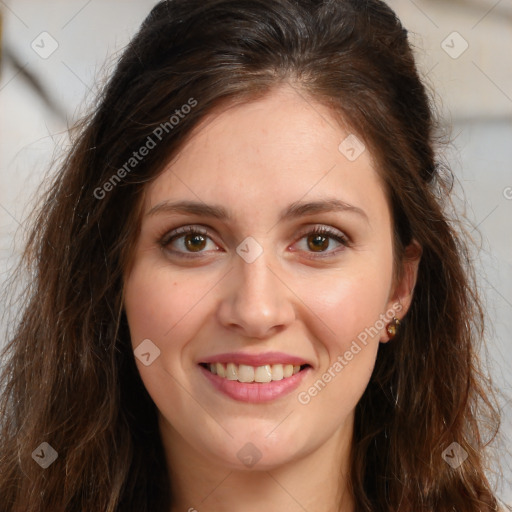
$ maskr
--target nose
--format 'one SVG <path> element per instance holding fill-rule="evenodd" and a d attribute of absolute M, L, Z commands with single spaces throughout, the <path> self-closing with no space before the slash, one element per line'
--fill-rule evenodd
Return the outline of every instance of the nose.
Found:
<path fill-rule="evenodd" d="M 229 284 L 226 288 L 218 310 L 218 318 L 222 325 L 231 330 L 235 330 L 240 336 L 264 339 L 276 334 L 291 324 L 295 318 L 292 287 L 278 274 L 283 274 L 269 265 L 270 259 L 266 257 L 266 250 L 254 261 L 249 263 L 238 257 L 235 260 L 235 267 L 229 274 L 228 280 Z"/>

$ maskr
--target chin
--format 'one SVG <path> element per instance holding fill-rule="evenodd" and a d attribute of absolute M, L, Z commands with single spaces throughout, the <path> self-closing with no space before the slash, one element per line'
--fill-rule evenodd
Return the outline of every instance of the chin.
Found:
<path fill-rule="evenodd" d="M 231 470 L 256 471 L 268 471 L 292 463 L 301 458 L 306 452 L 315 450 L 313 445 L 309 451 L 306 446 L 301 446 L 300 441 L 291 435 L 287 435 L 283 432 L 279 435 L 269 436 L 269 429 L 265 428 L 259 433 L 253 430 L 250 434 L 240 426 L 239 432 L 246 432 L 242 434 L 238 434 L 231 438 L 226 435 L 221 441 L 212 445 L 213 437 L 203 440 L 204 450 L 208 452 L 213 461 Z"/>

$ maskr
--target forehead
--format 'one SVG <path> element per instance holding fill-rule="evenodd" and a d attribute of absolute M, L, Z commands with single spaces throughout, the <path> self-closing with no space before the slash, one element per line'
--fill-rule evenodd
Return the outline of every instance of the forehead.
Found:
<path fill-rule="evenodd" d="M 385 206 L 384 188 L 374 166 L 372 157 L 366 148 L 355 160 L 354 153 L 345 153 L 354 136 L 349 129 L 342 127 L 327 107 L 310 99 L 293 88 L 287 86 L 274 90 L 260 99 L 241 104 L 220 107 L 204 118 L 195 128 L 181 149 L 162 174 L 148 186 L 145 211 L 149 210 L 161 201 L 175 199 L 185 199 L 225 205 L 229 211 L 250 211 L 254 209 L 281 210 L 282 206 L 301 200 L 316 200 L 327 196 L 334 197 L 379 215 L 379 208 Z M 355 147 L 356 155 L 363 147 Z"/>

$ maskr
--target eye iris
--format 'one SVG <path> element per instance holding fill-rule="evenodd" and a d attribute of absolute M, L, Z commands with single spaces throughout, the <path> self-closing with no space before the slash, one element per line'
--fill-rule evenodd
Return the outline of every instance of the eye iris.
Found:
<path fill-rule="evenodd" d="M 204 236 L 200 234 L 190 234 L 185 236 L 185 244 L 188 249 L 194 251 L 198 251 L 203 249 L 206 243 L 206 240 Z"/>
<path fill-rule="evenodd" d="M 316 249 L 324 250 L 328 248 L 329 242 L 329 238 L 323 235 L 319 234 L 315 235 L 311 235 L 308 239 L 308 247 L 313 250 L 318 250 Z M 312 240 L 312 243 L 309 242 Z"/>

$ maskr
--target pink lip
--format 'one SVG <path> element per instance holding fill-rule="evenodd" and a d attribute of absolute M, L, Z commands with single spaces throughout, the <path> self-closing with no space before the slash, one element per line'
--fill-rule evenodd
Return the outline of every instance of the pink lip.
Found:
<path fill-rule="evenodd" d="M 250 354 L 238 352 L 234 353 L 228 353 L 218 354 L 199 361 L 202 363 L 233 363 L 238 365 L 242 364 L 256 367 L 268 364 L 289 364 L 301 366 L 307 364 L 312 365 L 307 361 L 298 357 L 279 352 L 269 352 L 258 354 Z"/>
<path fill-rule="evenodd" d="M 260 403 L 272 401 L 285 395 L 297 388 L 304 377 L 311 369 L 309 367 L 287 378 L 277 381 L 273 381 L 266 383 L 242 383 L 235 380 L 229 380 L 212 373 L 204 367 L 199 365 L 199 368 L 214 387 L 229 397 L 238 401 L 254 403 Z"/>

